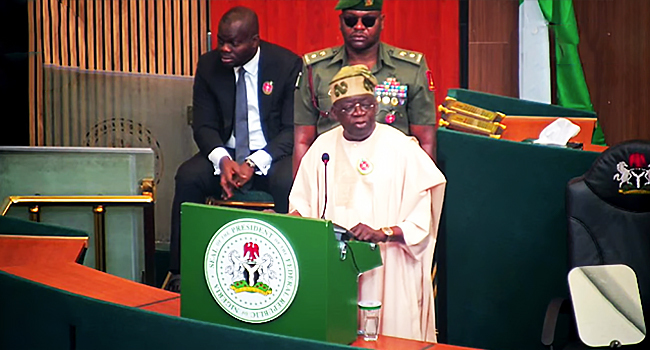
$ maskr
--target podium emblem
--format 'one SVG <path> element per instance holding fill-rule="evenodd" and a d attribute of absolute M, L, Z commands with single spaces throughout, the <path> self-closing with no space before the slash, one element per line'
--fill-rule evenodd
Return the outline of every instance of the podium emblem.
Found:
<path fill-rule="evenodd" d="M 290 306 L 297 292 L 299 274 L 297 260 L 293 249 L 282 233 L 275 227 L 263 221 L 255 219 L 239 219 L 227 223 L 214 234 L 206 250 L 204 262 L 204 270 L 207 286 L 218 305 L 231 316 L 244 322 L 253 323 L 262 323 L 271 321 L 283 314 Z"/>

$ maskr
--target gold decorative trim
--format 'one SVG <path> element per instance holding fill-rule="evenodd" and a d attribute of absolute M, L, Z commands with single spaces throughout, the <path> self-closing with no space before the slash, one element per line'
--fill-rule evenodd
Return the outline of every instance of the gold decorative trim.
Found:
<path fill-rule="evenodd" d="M 506 115 L 500 112 L 496 112 L 485 109 L 472 105 L 466 103 L 460 102 L 450 97 L 447 97 L 442 105 L 439 106 L 438 110 L 442 113 L 447 114 L 451 114 L 456 113 L 470 116 L 484 121 L 491 122 L 500 122 L 507 117 Z"/>
<path fill-rule="evenodd" d="M 150 196 L 155 199 L 155 192 L 154 179 L 150 178 L 146 178 L 141 180 L 140 185 L 141 194 Z"/>
<path fill-rule="evenodd" d="M 152 194 L 140 195 L 113 196 L 109 195 L 105 196 L 100 195 L 94 196 L 10 196 L 5 199 L 1 214 L 4 216 L 12 205 L 19 205 L 31 203 L 36 204 L 64 205 L 66 204 L 75 205 L 79 204 L 96 205 L 125 205 L 150 204 L 154 203 L 154 198 Z"/>
<path fill-rule="evenodd" d="M 99 258 L 96 268 L 105 272 L 105 244 L 101 243 L 105 230 L 104 215 L 107 207 L 116 206 L 140 206 L 143 208 L 144 226 L 144 246 L 145 250 L 144 283 L 153 286 L 155 282 L 154 270 L 155 264 L 153 253 L 155 249 L 154 214 L 154 206 L 155 202 L 154 197 L 155 187 L 152 192 L 147 191 L 142 195 L 95 195 L 91 196 L 87 195 L 75 196 L 9 196 L 4 199 L 0 214 L 4 216 L 12 205 L 18 205 L 33 204 L 33 207 L 40 206 L 92 206 L 94 215 L 95 239 L 99 238 L 95 243 L 96 258 Z M 142 189 L 145 189 L 146 183 L 143 183 Z M 85 246 L 88 247 L 87 241 Z"/>
<path fill-rule="evenodd" d="M 274 208 L 274 203 L 270 202 L 252 202 L 234 201 L 230 201 L 214 200 L 207 204 L 212 205 L 230 207 L 241 207 L 262 208 Z"/>

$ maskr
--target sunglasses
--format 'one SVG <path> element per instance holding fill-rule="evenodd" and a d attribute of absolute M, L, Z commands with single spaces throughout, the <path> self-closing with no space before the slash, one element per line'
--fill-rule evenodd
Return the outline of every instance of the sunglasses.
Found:
<path fill-rule="evenodd" d="M 350 116 L 353 114 L 357 107 L 359 107 L 360 108 L 362 112 L 366 112 L 375 107 L 375 103 L 358 103 L 354 104 L 349 104 L 339 107 L 339 112 L 345 115 Z"/>
<path fill-rule="evenodd" d="M 360 18 L 362 23 L 366 28 L 370 28 L 374 26 L 377 20 L 378 16 L 367 15 L 360 17 L 359 17 L 352 15 L 345 15 L 343 16 L 342 17 L 344 22 L 347 27 L 352 28 L 357 25 L 357 24 Z"/>

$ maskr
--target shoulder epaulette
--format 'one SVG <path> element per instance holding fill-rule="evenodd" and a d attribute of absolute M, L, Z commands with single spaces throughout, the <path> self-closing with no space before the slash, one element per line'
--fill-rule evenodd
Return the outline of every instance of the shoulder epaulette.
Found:
<path fill-rule="evenodd" d="M 323 60 L 331 57 L 335 55 L 335 50 L 332 50 L 335 48 L 327 48 L 325 49 L 324 49 L 308 53 L 303 56 L 304 63 L 307 65 L 310 65 Z"/>
<path fill-rule="evenodd" d="M 392 57 L 418 65 L 420 65 L 424 56 L 423 54 L 419 52 L 406 50 L 394 47 L 389 48 L 389 52 Z"/>

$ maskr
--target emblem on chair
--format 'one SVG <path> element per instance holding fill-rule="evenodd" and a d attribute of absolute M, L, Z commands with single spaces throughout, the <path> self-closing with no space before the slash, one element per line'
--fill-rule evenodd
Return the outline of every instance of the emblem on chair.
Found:
<path fill-rule="evenodd" d="M 213 236 L 205 252 L 204 269 L 207 286 L 218 305 L 226 312 L 236 319 L 250 323 L 261 323 L 270 321 L 280 316 L 289 308 L 297 292 L 299 274 L 297 261 L 293 249 L 287 240 L 276 228 L 265 222 L 254 219 L 239 219 L 228 223 L 219 229 Z"/>
<path fill-rule="evenodd" d="M 613 180 L 619 181 L 619 193 L 628 194 L 650 194 L 650 166 L 646 160 L 645 155 L 638 153 L 632 153 L 629 158 L 629 165 L 624 161 L 619 161 L 616 167 L 618 172 L 613 176 Z"/>

